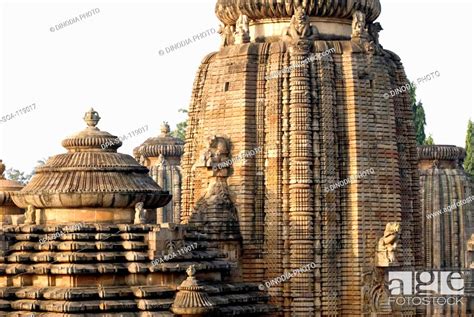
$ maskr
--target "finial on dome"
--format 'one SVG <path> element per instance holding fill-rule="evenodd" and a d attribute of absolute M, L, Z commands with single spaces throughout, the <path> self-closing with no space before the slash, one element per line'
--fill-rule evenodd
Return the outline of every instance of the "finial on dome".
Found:
<path fill-rule="evenodd" d="M 0 158 L 0 179 L 5 179 L 4 173 L 6 168 L 5 165 L 4 165 L 2 160 Z"/>
<path fill-rule="evenodd" d="M 168 121 L 167 123 L 166 121 L 161 124 L 161 133 L 164 135 L 169 135 L 170 133 L 170 127 L 168 123 Z"/>
<path fill-rule="evenodd" d="M 187 269 L 188 278 L 182 282 L 178 289 L 175 299 L 171 308 L 171 311 L 177 315 L 194 316 L 206 316 L 214 311 L 216 305 L 209 297 L 205 289 L 194 276 L 196 272 L 195 266 L 191 264 Z"/>
<path fill-rule="evenodd" d="M 85 114 L 84 119 L 84 121 L 87 123 L 88 127 L 93 127 L 95 128 L 100 120 L 101 119 L 98 113 L 92 108 Z"/>
<path fill-rule="evenodd" d="M 194 276 L 196 272 L 195 265 L 192 265 L 188 267 L 186 271 L 189 277 L 194 277 Z"/>

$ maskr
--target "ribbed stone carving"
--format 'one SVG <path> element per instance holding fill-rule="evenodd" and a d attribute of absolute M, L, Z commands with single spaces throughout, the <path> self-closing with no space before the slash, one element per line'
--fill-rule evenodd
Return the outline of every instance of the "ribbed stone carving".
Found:
<path fill-rule="evenodd" d="M 309 0 L 305 1 L 295 0 L 270 1 L 260 0 L 218 0 L 216 7 L 216 14 L 221 21 L 228 25 L 234 25 L 241 13 L 247 16 L 251 19 L 255 20 L 271 18 L 275 19 L 280 18 L 291 18 L 297 7 L 303 3 L 304 10 L 310 16 L 350 19 L 355 11 L 361 11 L 365 13 L 370 22 L 375 20 L 381 14 L 381 6 L 379 0 L 360 0 L 356 1 L 350 0 Z"/>

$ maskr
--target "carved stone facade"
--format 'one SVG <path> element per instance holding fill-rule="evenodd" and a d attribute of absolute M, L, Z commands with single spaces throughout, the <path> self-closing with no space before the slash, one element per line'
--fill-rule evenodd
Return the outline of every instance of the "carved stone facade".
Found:
<path fill-rule="evenodd" d="M 423 239 L 425 250 L 425 264 L 427 268 L 452 270 L 450 269 L 472 269 L 472 260 L 469 251 L 469 240 L 474 233 L 474 187 L 469 175 L 463 170 L 463 163 L 466 153 L 463 148 L 445 145 L 419 146 L 418 151 L 420 174 L 421 196 L 423 219 Z M 474 307 L 469 308 L 465 305 L 454 306 L 430 306 L 427 312 L 428 316 L 471 316 L 467 313 Z M 474 294 L 472 287 L 469 291 Z M 472 286 L 472 282 L 465 285 Z"/>
<path fill-rule="evenodd" d="M 381 47 L 378 40 L 379 25 L 373 23 L 380 13 L 380 1 L 353 2 L 349 1 L 306 1 L 300 7 L 297 1 L 219 0 L 216 9 L 217 17 L 229 28 L 235 27 L 239 18 L 244 15 L 249 19 L 250 43 L 239 44 L 224 36 L 221 50 L 207 56 L 199 68 L 192 95 L 185 149 L 183 157 L 182 220 L 184 224 L 201 212 L 194 207 L 208 192 L 214 176 L 200 165 L 209 146 L 209 139 L 216 135 L 226 139 L 231 145 L 230 152 L 221 155 L 232 162 L 226 180 L 227 194 L 234 204 L 242 238 L 242 278 L 246 281 L 262 283 L 314 262 L 316 270 L 301 273 L 269 289 L 273 302 L 282 308 L 284 316 L 355 316 L 367 311 L 361 290 L 365 285 L 364 274 L 376 270 L 377 251 L 384 254 L 389 265 L 396 259 L 399 266 L 407 269 L 422 265 L 423 257 L 420 204 L 418 197 L 419 184 L 415 139 L 409 96 L 405 93 L 386 100 L 385 93 L 408 82 L 399 58 L 393 53 Z M 333 191 L 327 190 L 330 186 L 372 168 L 376 170 L 374 174 Z M 388 223 L 399 223 L 396 246 L 389 239 L 377 248 Z M 244 160 L 237 159 L 242 154 L 260 147 L 264 150 Z M 379 301 L 380 313 L 391 315 L 385 301 Z M 320 58 L 318 54 L 331 50 L 330 54 Z"/>
<path fill-rule="evenodd" d="M 168 123 L 164 122 L 161 127 L 161 135 L 147 139 L 142 145 L 134 149 L 134 155 L 137 161 L 149 168 L 151 177 L 164 189 L 170 192 L 173 198 L 169 204 L 156 210 L 156 218 L 158 224 L 165 223 L 179 223 L 180 219 L 181 201 L 180 202 L 181 192 L 181 182 L 182 180 L 180 164 L 184 148 L 184 142 L 178 138 L 170 136 L 170 128 Z"/>

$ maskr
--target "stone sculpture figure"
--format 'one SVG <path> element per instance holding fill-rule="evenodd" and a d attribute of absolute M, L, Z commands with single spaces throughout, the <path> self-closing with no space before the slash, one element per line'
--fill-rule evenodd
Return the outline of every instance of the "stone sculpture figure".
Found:
<path fill-rule="evenodd" d="M 396 264 L 396 251 L 397 249 L 400 230 L 400 223 L 395 222 L 393 223 L 388 223 L 386 226 L 383 237 L 379 239 L 377 247 L 376 258 L 376 267 L 388 267 Z"/>
<path fill-rule="evenodd" d="M 379 39 L 379 34 L 383 29 L 380 23 L 376 22 L 377 23 L 373 23 L 369 24 L 368 31 L 375 45 L 380 46 Z"/>
<path fill-rule="evenodd" d="M 468 264 L 470 268 L 474 268 L 474 234 L 472 234 L 470 238 L 467 242 L 467 249 L 469 257 L 468 258 Z"/>
<path fill-rule="evenodd" d="M 146 211 L 144 208 L 144 203 L 142 202 L 140 202 L 135 205 L 135 213 L 134 224 L 145 224 L 146 222 Z"/>
<path fill-rule="evenodd" d="M 355 11 L 353 15 L 352 30 L 352 38 L 367 38 L 368 32 L 367 28 L 366 27 L 366 16 L 363 12 L 359 11 Z"/>
<path fill-rule="evenodd" d="M 299 6 L 296 10 L 290 22 L 289 28 L 285 30 L 284 39 L 295 44 L 299 43 L 302 40 L 314 40 L 317 38 L 318 34 L 317 28 L 311 25 L 309 19 L 304 10 L 302 6 Z"/>
<path fill-rule="evenodd" d="M 235 26 L 231 25 L 221 25 L 219 28 L 218 33 L 221 34 L 221 47 L 224 47 L 235 44 L 234 32 L 235 34 Z"/>
<path fill-rule="evenodd" d="M 380 23 L 372 23 L 368 25 L 368 34 L 370 38 L 370 41 L 365 41 L 364 42 L 364 47 L 367 52 L 373 55 L 373 54 L 382 55 L 384 54 L 383 47 L 380 45 L 379 40 L 379 32 L 383 30 L 383 29 Z M 365 37 L 361 37 L 364 39 L 365 40 Z"/>
<path fill-rule="evenodd" d="M 245 15 L 240 15 L 239 18 L 236 23 L 236 27 L 234 39 L 234 43 L 237 44 L 241 44 L 250 42 L 249 23 L 248 17 Z"/>
<path fill-rule="evenodd" d="M 36 224 L 35 223 L 36 210 L 33 205 L 28 205 L 25 215 L 25 224 L 30 225 Z"/>

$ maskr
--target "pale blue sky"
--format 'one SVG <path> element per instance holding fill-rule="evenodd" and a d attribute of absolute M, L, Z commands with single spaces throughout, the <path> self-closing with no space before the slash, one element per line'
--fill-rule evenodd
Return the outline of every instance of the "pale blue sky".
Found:
<path fill-rule="evenodd" d="M 29 172 L 38 159 L 65 152 L 60 143 L 66 136 L 83 129 L 82 115 L 93 105 L 103 118 L 98 127 L 117 135 L 126 134 L 145 125 L 149 126 L 148 132 L 126 141 L 120 151 L 128 153 L 147 138 L 159 133 L 160 122 L 167 120 L 173 126 L 185 118 L 177 109 L 188 106 L 195 74 L 202 59 L 209 53 L 218 49 L 220 40 L 216 32 L 174 52 L 160 56 L 159 51 L 213 28 L 217 29 L 218 21 L 214 14 L 214 0 L 184 0 L 138 1 L 134 0 L 83 2 L 69 0 L 53 1 L 41 1 L 3 0 L 1 8 L 1 93 L 0 117 L 35 103 L 37 109 L 0 125 L 0 158 L 9 166 Z M 424 103 L 428 121 L 427 132 L 433 133 L 436 143 L 463 145 L 469 117 L 474 117 L 473 102 L 473 11 L 471 1 L 382 0 L 383 12 L 378 21 L 385 27 L 381 34 L 381 42 L 384 47 L 395 52 L 401 57 L 408 75 L 412 80 L 438 70 L 441 76 L 418 87 L 418 96 Z M 62 22 L 98 8 L 100 12 L 54 32 L 49 29 Z"/>

